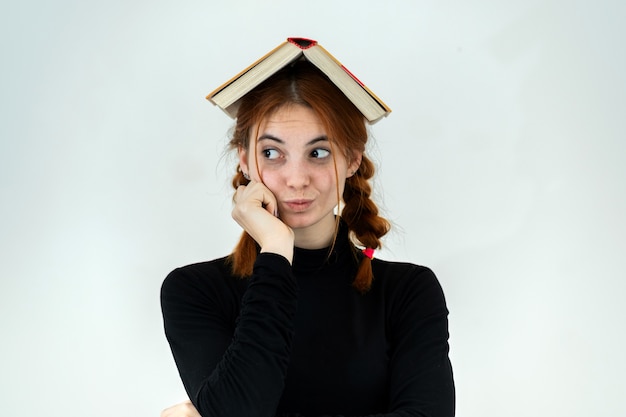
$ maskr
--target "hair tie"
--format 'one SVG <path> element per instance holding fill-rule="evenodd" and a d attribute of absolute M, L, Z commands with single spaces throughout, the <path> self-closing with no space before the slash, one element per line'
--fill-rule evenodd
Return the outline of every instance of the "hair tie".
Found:
<path fill-rule="evenodd" d="M 371 260 L 374 258 L 374 249 L 369 247 L 364 249 L 363 248 L 362 252 L 365 256 Z"/>

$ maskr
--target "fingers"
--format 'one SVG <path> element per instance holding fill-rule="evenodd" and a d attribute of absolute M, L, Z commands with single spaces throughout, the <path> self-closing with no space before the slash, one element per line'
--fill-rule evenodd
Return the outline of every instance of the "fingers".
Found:
<path fill-rule="evenodd" d="M 276 199 L 270 190 L 262 183 L 251 181 L 247 186 L 239 186 L 236 191 L 234 198 L 233 198 L 236 206 L 235 209 L 248 210 L 259 207 L 264 209 L 275 217 L 278 217 L 278 208 Z"/>
<path fill-rule="evenodd" d="M 264 187 L 266 192 L 263 193 L 263 199 L 262 206 L 271 214 L 275 217 L 278 217 L 278 211 L 277 202 L 275 197 L 268 189 Z"/>
<path fill-rule="evenodd" d="M 197 410 L 190 401 L 185 401 L 185 402 L 175 405 L 166 409 L 161 412 L 161 417 L 202 417 Z"/>
<path fill-rule="evenodd" d="M 235 204 L 232 211 L 232 218 L 261 246 L 261 252 L 269 251 L 283 255 L 291 262 L 293 251 L 294 231 L 278 218 L 278 205 L 275 196 L 265 185 L 259 182 L 252 181 L 246 186 L 241 186 L 237 188 L 234 198 Z"/>

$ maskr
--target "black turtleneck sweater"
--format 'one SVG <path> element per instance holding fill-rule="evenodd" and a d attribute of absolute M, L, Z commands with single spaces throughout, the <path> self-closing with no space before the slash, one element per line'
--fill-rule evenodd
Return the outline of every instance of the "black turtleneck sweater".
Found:
<path fill-rule="evenodd" d="M 370 291 L 362 295 L 351 286 L 360 256 L 348 239 L 347 230 L 342 227 L 333 251 L 295 249 L 293 266 L 282 256 L 268 253 L 258 254 L 252 278 L 244 279 L 233 278 L 224 258 L 179 268 L 170 273 L 163 284 L 161 298 L 165 329 L 182 381 L 191 400 L 203 417 L 308 416 L 366 416 L 370 415 L 443 417 L 454 415 L 454 386 L 448 354 L 447 308 L 441 288 L 433 273 L 427 268 L 410 264 L 372 260 L 374 281 Z"/>

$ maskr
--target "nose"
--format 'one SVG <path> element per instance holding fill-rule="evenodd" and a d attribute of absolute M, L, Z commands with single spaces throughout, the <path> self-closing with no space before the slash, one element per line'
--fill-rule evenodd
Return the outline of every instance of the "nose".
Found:
<path fill-rule="evenodd" d="M 305 162 L 301 160 L 291 160 L 287 165 L 284 170 L 286 185 L 291 188 L 296 189 L 300 189 L 304 188 L 310 184 L 310 175 L 309 168 Z"/>

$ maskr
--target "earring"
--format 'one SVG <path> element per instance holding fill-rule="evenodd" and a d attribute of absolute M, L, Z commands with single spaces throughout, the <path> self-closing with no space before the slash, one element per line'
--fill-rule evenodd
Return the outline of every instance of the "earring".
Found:
<path fill-rule="evenodd" d="M 244 172 L 242 172 L 243 175 L 246 180 L 250 181 L 251 179 L 248 173 Z"/>

